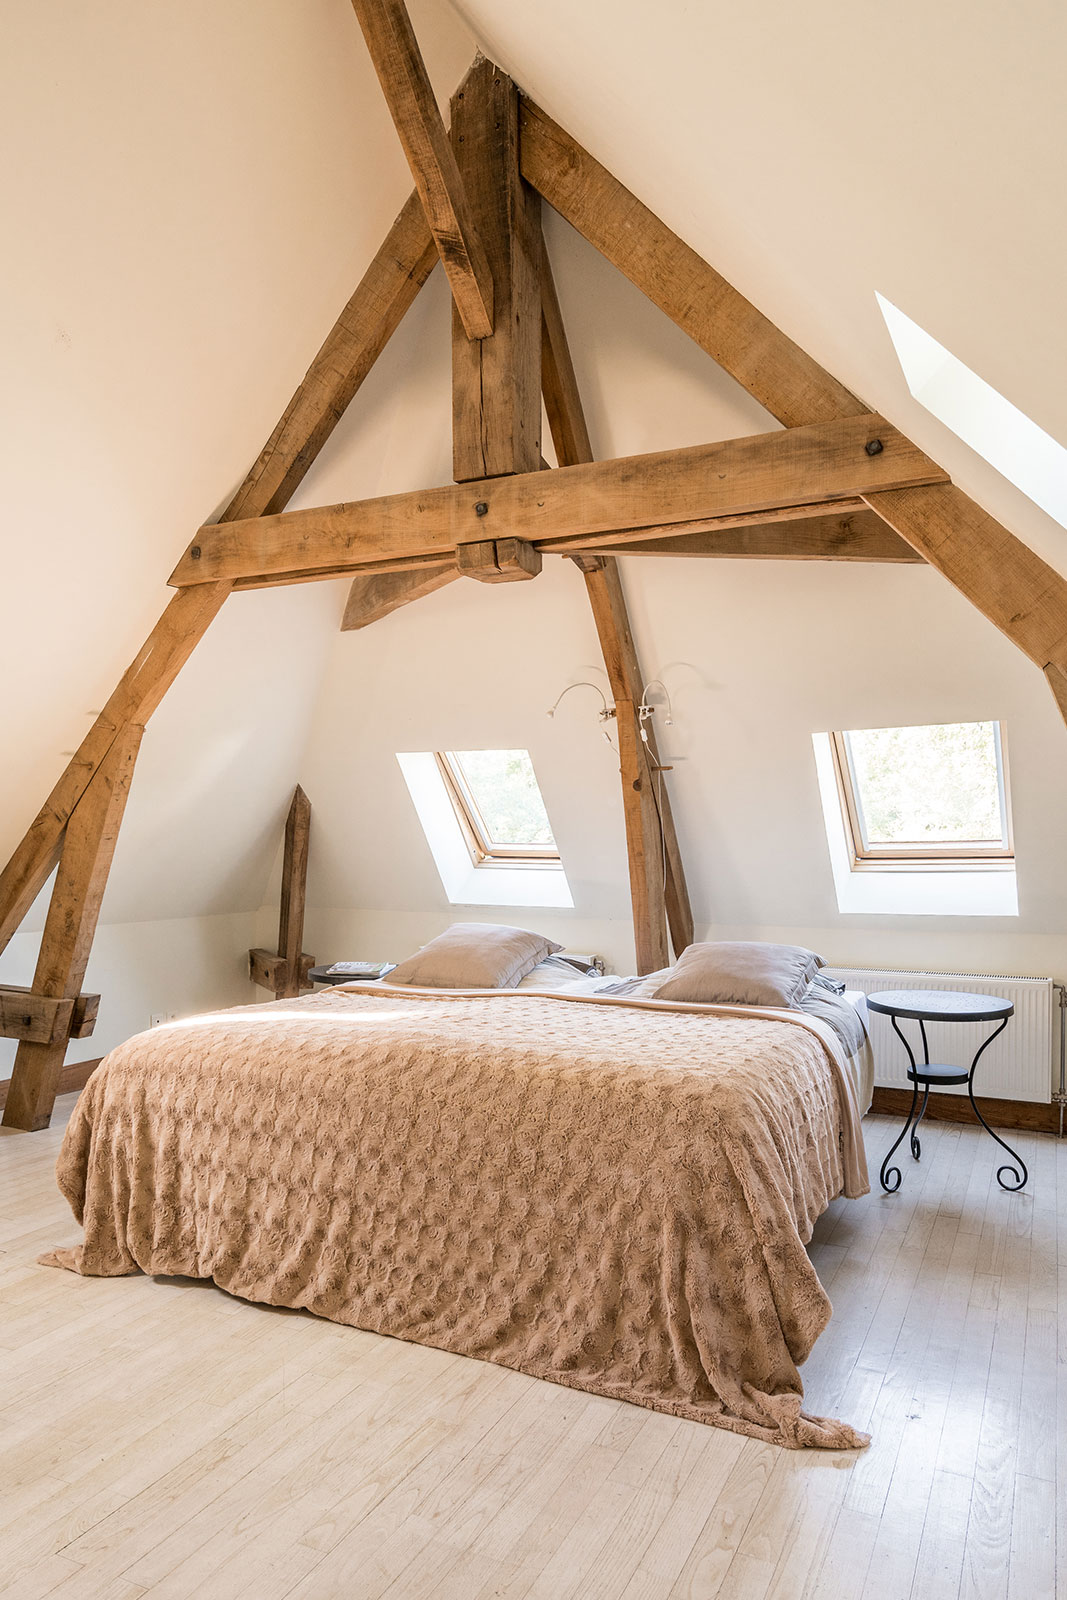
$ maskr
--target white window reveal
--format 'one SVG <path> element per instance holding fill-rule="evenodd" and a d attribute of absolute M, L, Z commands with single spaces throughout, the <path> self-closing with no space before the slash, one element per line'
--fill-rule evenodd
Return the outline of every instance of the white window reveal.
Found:
<path fill-rule="evenodd" d="M 839 731 L 813 736 L 832 869 L 840 911 L 912 915 L 1018 915 L 1018 904 L 1004 740 L 1000 723 L 987 721 Z"/>
<path fill-rule="evenodd" d="M 523 749 L 397 753 L 397 758 L 449 902 L 457 905 L 573 907 L 573 900 L 529 752 Z"/>
<path fill-rule="evenodd" d="M 910 391 L 914 398 L 1061 525 L 1067 527 L 1067 449 L 882 295 L 876 295 Z"/>

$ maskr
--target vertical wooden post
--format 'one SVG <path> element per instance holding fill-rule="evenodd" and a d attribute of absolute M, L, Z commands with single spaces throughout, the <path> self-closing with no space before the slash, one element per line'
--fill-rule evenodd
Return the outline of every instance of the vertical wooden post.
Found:
<path fill-rule="evenodd" d="M 669 960 L 665 897 L 666 863 L 654 786 L 657 780 L 649 764 L 641 738 L 637 705 L 632 700 L 616 699 L 616 718 L 622 784 L 637 967 L 641 975 L 666 966 Z"/>
<path fill-rule="evenodd" d="M 256 984 L 273 992 L 277 998 L 294 998 L 310 987 L 307 976 L 315 957 L 302 952 L 311 813 L 310 802 L 299 784 L 295 790 L 286 821 L 281 885 L 278 950 L 276 954 L 262 948 L 250 949 L 249 954 L 249 975 Z"/>
<path fill-rule="evenodd" d="M 623 718 L 620 702 L 637 709 L 644 685 L 632 635 L 618 565 L 614 558 L 598 557 L 575 559 L 582 569 L 621 729 Z M 653 824 L 661 837 L 665 877 L 665 910 L 672 946 L 677 956 L 694 940 L 694 924 L 677 834 L 666 785 L 663 779 L 654 729 L 646 723 L 647 743 L 640 739 L 638 751 L 644 766 L 644 781 L 641 796 L 644 812 L 640 833 L 642 839 Z M 659 904 L 655 896 L 643 897 L 652 905 Z M 629 785 L 624 773 L 624 800 Z"/>
<path fill-rule="evenodd" d="M 80 992 L 143 730 L 141 725 L 128 724 L 120 730 L 73 811 L 68 824 L 32 987 L 35 994 L 73 1000 Z M 65 1034 L 48 1044 L 19 1043 L 3 1119 L 4 1126 L 33 1131 L 48 1127 L 68 1038 Z"/>
<path fill-rule="evenodd" d="M 616 559 L 592 554 L 572 557 L 583 573 L 616 708 L 634 925 L 639 971 L 648 972 L 666 964 L 668 957 L 664 915 L 676 955 L 694 940 L 694 925 L 674 819 L 660 767 L 654 732 L 647 727 L 648 743 L 641 739 L 637 710 L 644 684 L 632 634 Z M 542 381 L 546 409 L 559 464 L 567 467 L 594 457 L 548 257 L 542 242 L 541 281 L 542 309 Z"/>
<path fill-rule="evenodd" d="M 67 822 L 112 745 L 118 731 L 131 723 L 144 727 L 233 587 L 224 581 L 182 590 L 172 597 L 155 627 L 89 730 L 27 832 L 0 875 L 0 952 L 4 949 L 57 864 Z"/>
<path fill-rule="evenodd" d="M 493 334 L 474 341 L 467 339 L 458 310 L 453 309 L 453 475 L 457 482 L 538 470 L 541 459 L 541 319 L 539 277 L 541 246 L 539 197 L 523 183 L 519 171 L 518 128 L 518 93 L 512 81 L 488 60 L 477 60 L 451 101 L 451 138 L 456 160 L 493 275 L 495 312 Z"/>
<path fill-rule="evenodd" d="M 305 985 L 301 967 L 308 861 L 311 806 L 303 789 L 297 785 L 286 821 L 281 889 L 278 954 L 286 961 L 284 986 L 277 991 L 279 998 L 298 996 Z"/>

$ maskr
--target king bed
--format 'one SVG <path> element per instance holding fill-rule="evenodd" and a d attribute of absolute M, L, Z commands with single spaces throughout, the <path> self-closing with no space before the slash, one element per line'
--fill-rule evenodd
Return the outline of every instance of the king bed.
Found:
<path fill-rule="evenodd" d="M 343 1323 L 502 1364 L 542 1378 L 794 1447 L 855 1448 L 867 1440 L 845 1423 L 806 1414 L 799 1368 L 830 1316 L 830 1304 L 804 1249 L 817 1218 L 834 1197 L 868 1192 L 856 1083 L 842 1039 L 826 1019 L 802 1008 L 700 1004 L 650 996 L 648 980 L 566 979 L 556 988 L 546 971 L 532 985 L 465 989 L 386 983 L 344 985 L 298 1000 L 248 1006 L 157 1028 L 114 1049 L 83 1090 L 65 1137 L 56 1175 L 84 1231 L 84 1242 L 42 1259 L 87 1275 L 158 1274 L 207 1278 L 247 1300 L 306 1309 Z"/>

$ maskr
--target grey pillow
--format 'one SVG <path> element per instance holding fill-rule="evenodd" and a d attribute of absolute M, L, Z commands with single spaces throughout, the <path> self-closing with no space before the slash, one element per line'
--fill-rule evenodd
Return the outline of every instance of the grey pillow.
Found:
<path fill-rule="evenodd" d="M 653 998 L 683 1002 L 793 1008 L 804 995 L 817 968 L 823 964 L 818 955 L 803 947 L 765 942 L 723 941 L 693 944 L 684 951 L 666 981 L 655 990 Z"/>
<path fill-rule="evenodd" d="M 513 988 L 541 961 L 562 947 L 543 936 L 510 926 L 485 923 L 456 923 L 387 975 L 388 984 L 443 988 Z"/>

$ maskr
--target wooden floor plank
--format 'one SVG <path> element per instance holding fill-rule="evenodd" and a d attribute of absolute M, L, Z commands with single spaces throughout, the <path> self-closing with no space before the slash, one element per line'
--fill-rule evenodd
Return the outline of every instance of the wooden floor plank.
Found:
<path fill-rule="evenodd" d="M 196 1593 L 224 1600 L 674 1600 L 1066 1600 L 1067 1576 L 1056 1560 L 1067 1541 L 1067 1143 L 1039 1133 L 1017 1135 L 1032 1178 L 1024 1194 L 1008 1195 L 996 1184 L 997 1153 L 979 1129 L 941 1123 L 924 1132 L 922 1161 L 907 1161 L 900 1193 L 834 1203 L 818 1225 L 810 1250 L 835 1310 L 804 1371 L 808 1407 L 873 1429 L 874 1443 L 864 1454 L 793 1452 L 537 1381 L 495 1366 L 254 1305 L 189 1280 L 82 1279 L 36 1265 L 39 1250 L 77 1236 L 51 1173 L 67 1104 L 58 1103 L 56 1126 L 41 1135 L 0 1137 L 0 1596 L 65 1600 L 173 1600 Z M 864 1124 L 874 1170 L 898 1124 L 872 1117 Z"/>

